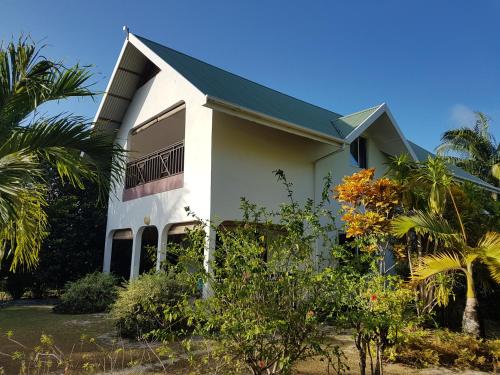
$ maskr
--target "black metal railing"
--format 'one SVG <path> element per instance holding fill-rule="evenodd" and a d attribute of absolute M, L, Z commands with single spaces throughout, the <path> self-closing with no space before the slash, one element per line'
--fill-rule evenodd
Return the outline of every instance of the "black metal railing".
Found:
<path fill-rule="evenodd" d="M 184 142 L 182 141 L 166 148 L 147 155 L 126 164 L 125 188 L 130 188 L 153 181 L 178 174 L 183 173 L 184 169 Z"/>

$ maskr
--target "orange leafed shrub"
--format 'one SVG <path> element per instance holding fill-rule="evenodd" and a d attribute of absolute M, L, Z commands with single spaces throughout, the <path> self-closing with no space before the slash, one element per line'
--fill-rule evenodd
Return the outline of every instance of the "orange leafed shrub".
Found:
<path fill-rule="evenodd" d="M 344 177 L 342 183 L 334 188 L 334 197 L 340 202 L 343 213 L 342 219 L 346 225 L 346 233 L 347 237 L 357 237 L 369 234 L 382 235 L 388 232 L 390 220 L 394 214 L 394 210 L 400 203 L 401 188 L 397 183 L 387 178 L 374 179 L 375 169 L 365 169 L 350 176 Z"/>

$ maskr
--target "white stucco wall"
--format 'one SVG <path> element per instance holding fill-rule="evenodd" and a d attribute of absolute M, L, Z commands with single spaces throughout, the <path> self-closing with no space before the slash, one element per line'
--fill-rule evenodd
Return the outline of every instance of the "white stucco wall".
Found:
<path fill-rule="evenodd" d="M 278 182 L 272 170 L 283 169 L 288 180 L 293 183 L 293 188 L 296 200 L 304 202 L 308 198 L 314 198 L 314 160 L 331 151 L 334 147 L 315 141 L 287 133 L 226 114 L 215 111 L 213 121 L 212 180 L 212 205 L 211 210 L 213 218 L 225 220 L 237 220 L 241 218 L 240 205 L 240 198 L 244 197 L 257 204 L 271 209 L 277 208 L 279 204 L 287 200 L 286 192 L 282 184 Z"/>
<path fill-rule="evenodd" d="M 316 196 L 321 197 L 323 186 L 323 178 L 330 172 L 333 178 L 333 186 L 340 184 L 344 176 L 348 176 L 361 170 L 352 164 L 350 156 L 350 150 L 348 144 L 343 149 L 317 162 L 316 167 L 315 182 L 316 190 Z M 375 176 L 380 177 L 385 173 L 386 167 L 384 164 L 387 160 L 384 154 L 380 151 L 375 143 L 367 134 L 361 135 L 367 139 L 367 163 L 369 168 L 375 168 Z M 335 213 L 337 218 L 336 225 L 340 233 L 343 231 L 343 225 L 339 213 L 340 207 L 336 201 L 332 199 L 329 207 L 332 212 Z M 320 266 L 328 264 L 330 257 L 328 253 L 329 250 L 318 246 L 318 256 L 320 259 Z M 333 196 L 333 191 L 330 195 Z"/>
<path fill-rule="evenodd" d="M 108 214 L 107 232 L 117 229 L 132 228 L 135 234 L 140 227 L 144 226 L 144 217 L 149 216 L 151 225 L 156 226 L 160 234 L 166 224 L 181 222 L 190 220 L 185 213 L 184 206 L 190 206 L 199 216 L 208 218 L 210 214 L 211 129 L 212 115 L 212 110 L 202 106 L 205 97 L 186 80 L 172 69 L 167 69 L 160 72 L 137 91 L 126 113 L 117 137 L 118 141 L 123 147 L 128 148 L 127 141 L 129 133 L 132 128 L 183 100 L 186 106 L 184 187 L 183 188 L 143 197 L 124 202 L 121 201 L 123 186 L 118 186 L 115 192 L 110 195 Z"/>

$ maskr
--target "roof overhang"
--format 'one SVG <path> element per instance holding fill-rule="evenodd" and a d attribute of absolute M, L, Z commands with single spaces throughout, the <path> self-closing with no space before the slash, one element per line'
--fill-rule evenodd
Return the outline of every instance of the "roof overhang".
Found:
<path fill-rule="evenodd" d="M 169 69 L 169 65 L 138 38 L 134 35 L 130 33 L 124 42 L 105 91 L 104 92 L 99 106 L 93 122 L 94 126 L 100 126 L 107 130 L 117 130 L 121 125 L 123 118 L 136 90 L 143 82 L 145 71 L 152 66 L 159 70 Z"/>
<path fill-rule="evenodd" d="M 345 141 L 350 144 L 357 138 L 365 132 L 369 131 L 369 128 L 376 124 L 378 120 L 382 118 L 382 116 L 386 115 L 388 120 L 385 125 L 390 127 L 395 135 L 394 141 L 400 142 L 406 152 L 411 156 L 414 161 L 418 160 L 416 155 L 406 139 L 388 107 L 386 103 L 382 103 L 380 106 L 346 136 Z M 387 142 L 386 139 L 382 141 L 380 142 Z M 388 154 L 395 154 L 389 151 Z M 378 138 L 375 135 L 374 138 Z M 385 136 L 380 138 L 386 138 Z"/>
<path fill-rule="evenodd" d="M 332 136 L 322 132 L 318 132 L 308 128 L 260 113 L 211 96 L 206 96 L 205 106 L 212 109 L 232 115 L 283 131 L 331 145 L 341 146 L 346 143 L 345 140 Z"/>
<path fill-rule="evenodd" d="M 499 194 L 500 194 L 500 188 L 494 187 L 494 186 L 482 181 L 480 182 L 474 179 L 470 179 L 466 177 L 458 176 L 454 174 L 452 174 L 454 179 L 463 182 L 469 182 L 478 186 L 485 190 L 486 190 L 492 193 Z"/>

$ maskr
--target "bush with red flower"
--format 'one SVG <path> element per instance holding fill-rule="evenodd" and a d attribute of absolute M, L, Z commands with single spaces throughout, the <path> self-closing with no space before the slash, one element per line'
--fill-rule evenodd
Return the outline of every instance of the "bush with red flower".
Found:
<path fill-rule="evenodd" d="M 400 277 L 394 276 L 381 275 L 376 272 L 362 273 L 357 272 L 352 266 L 340 266 L 334 269 L 325 270 L 322 275 L 322 279 L 328 290 L 328 298 L 332 321 L 354 331 L 354 340 L 359 356 L 360 373 L 364 375 L 368 366 L 372 374 L 382 374 L 382 358 L 385 349 L 394 345 L 398 342 L 401 330 L 415 321 L 414 310 L 414 295 Z M 369 359 L 369 367 L 366 360 Z"/>

